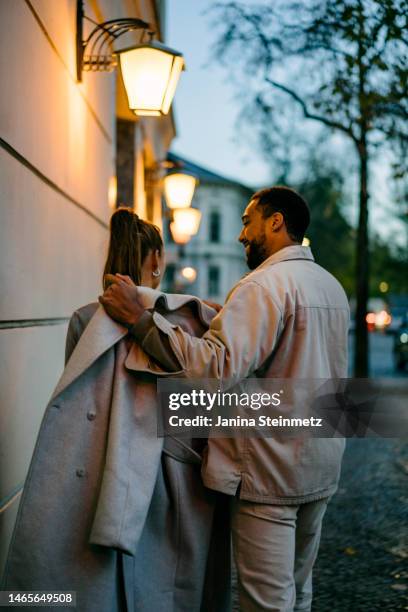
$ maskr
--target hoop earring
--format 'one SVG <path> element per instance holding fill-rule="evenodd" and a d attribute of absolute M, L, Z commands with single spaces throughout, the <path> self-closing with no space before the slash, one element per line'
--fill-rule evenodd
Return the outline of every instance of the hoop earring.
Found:
<path fill-rule="evenodd" d="M 158 270 L 152 271 L 152 276 L 157 278 L 158 277 L 160 276 L 161 272 L 159 268 L 156 269 Z"/>

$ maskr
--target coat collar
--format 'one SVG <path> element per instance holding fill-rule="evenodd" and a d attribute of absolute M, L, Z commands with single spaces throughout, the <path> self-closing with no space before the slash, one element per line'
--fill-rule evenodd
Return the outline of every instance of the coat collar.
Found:
<path fill-rule="evenodd" d="M 101 305 L 97 310 L 89 322 L 75 348 L 51 397 L 51 402 L 86 370 L 104 353 L 127 335 L 128 329 L 115 321 L 108 316 Z M 146 287 L 139 287 L 139 294 L 145 308 L 153 308 L 160 303 L 168 311 L 174 311 L 189 303 L 193 302 L 197 303 L 199 316 L 202 322 L 208 326 L 215 314 L 214 310 L 201 302 L 198 298 L 188 295 L 168 294 Z M 147 357 L 139 346 L 139 350 L 134 352 L 138 356 L 137 363 L 132 362 L 135 369 L 140 365 L 141 369 L 146 369 Z"/>
<path fill-rule="evenodd" d="M 210 322 L 214 318 L 215 310 L 203 303 L 200 299 L 192 295 L 176 294 L 170 294 L 166 293 L 146 287 L 139 287 L 139 294 L 146 309 L 162 306 L 166 311 L 171 312 L 176 310 L 190 303 L 195 303 L 198 308 L 198 314 L 200 319 L 203 324 L 209 326 Z"/>
<path fill-rule="evenodd" d="M 89 322 L 76 346 L 52 395 L 51 402 L 99 358 L 102 354 L 114 345 L 128 333 L 127 328 L 114 321 L 107 315 L 102 306 L 99 307 Z"/>

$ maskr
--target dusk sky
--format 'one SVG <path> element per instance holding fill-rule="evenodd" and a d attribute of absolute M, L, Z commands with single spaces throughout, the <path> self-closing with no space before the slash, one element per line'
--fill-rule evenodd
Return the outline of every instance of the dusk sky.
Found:
<path fill-rule="evenodd" d="M 211 18 L 203 13 L 213 4 L 208 0 L 170 0 L 167 4 L 167 24 L 166 43 L 184 53 L 187 70 L 182 74 L 175 98 L 174 109 L 177 128 L 177 137 L 173 143 L 172 150 L 219 173 L 238 180 L 256 188 L 270 182 L 271 178 L 268 166 L 242 138 L 239 143 L 236 139 L 236 121 L 240 108 L 235 96 L 232 84 L 228 83 L 226 71 L 215 62 L 209 62 L 210 48 L 215 36 L 211 30 Z"/>

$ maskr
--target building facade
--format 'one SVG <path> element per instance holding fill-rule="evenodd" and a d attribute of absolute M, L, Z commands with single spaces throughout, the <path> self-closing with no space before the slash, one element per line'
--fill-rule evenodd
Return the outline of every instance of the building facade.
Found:
<path fill-rule="evenodd" d="M 191 205 L 200 210 L 202 215 L 199 231 L 186 245 L 180 247 L 173 242 L 169 228 L 169 219 L 166 220 L 164 231 L 167 257 L 167 268 L 163 285 L 166 291 L 180 291 L 193 294 L 205 299 L 223 303 L 230 290 L 247 271 L 244 249 L 237 240 L 242 228 L 241 216 L 253 192 L 253 189 L 208 170 L 170 152 L 168 160 L 180 167 L 180 171 L 194 175 L 199 180 Z M 197 274 L 195 281 L 188 283 L 182 278 L 181 270 L 185 267 L 193 267 Z"/>
<path fill-rule="evenodd" d="M 164 159 L 175 132 L 172 116 L 138 119 L 129 111 L 123 86 L 117 70 L 110 73 L 85 72 L 81 84 L 76 80 L 76 0 L 3 0 L 0 4 L 0 67 L 1 89 L 0 114 L 0 246 L 1 250 L 0 347 L 0 575 L 2 570 L 29 462 L 44 409 L 63 367 L 64 345 L 68 319 L 77 307 L 96 300 L 101 291 L 102 271 L 107 246 L 109 217 L 117 203 L 134 206 L 139 214 L 161 226 L 161 186 L 157 176 L 158 162 Z M 98 23 L 114 18 L 138 17 L 148 22 L 161 38 L 164 3 L 151 0 L 87 0 L 84 4 L 85 14 Z M 139 42 L 138 33 L 129 33 L 123 41 L 127 45 Z M 86 20 L 84 27 L 85 37 L 93 25 Z"/>

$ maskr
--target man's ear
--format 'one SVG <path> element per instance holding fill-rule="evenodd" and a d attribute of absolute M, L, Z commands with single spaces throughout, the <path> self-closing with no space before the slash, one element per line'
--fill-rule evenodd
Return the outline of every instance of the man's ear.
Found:
<path fill-rule="evenodd" d="M 275 212 L 271 215 L 270 219 L 271 227 L 272 231 L 276 232 L 280 230 L 284 224 L 284 218 L 281 212 Z"/>

